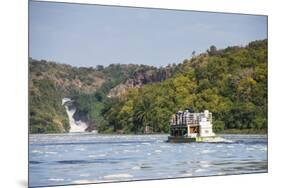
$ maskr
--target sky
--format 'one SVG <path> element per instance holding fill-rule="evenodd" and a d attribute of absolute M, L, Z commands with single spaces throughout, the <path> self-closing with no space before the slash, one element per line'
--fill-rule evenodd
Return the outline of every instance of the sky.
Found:
<path fill-rule="evenodd" d="M 43 59 L 76 66 L 91 67 L 98 65 L 102 65 L 106 66 L 113 63 L 130 64 L 128 63 L 150 65 L 158 67 L 174 63 L 181 63 L 185 58 L 190 58 L 193 50 L 198 54 L 204 52 L 213 44 L 218 48 L 224 48 L 228 46 L 239 45 L 245 45 L 251 41 L 267 38 L 267 16 L 216 13 L 154 9 L 134 8 L 60 3 L 44 2 L 39 2 L 31 1 L 29 8 L 29 56 L 38 60 Z"/>

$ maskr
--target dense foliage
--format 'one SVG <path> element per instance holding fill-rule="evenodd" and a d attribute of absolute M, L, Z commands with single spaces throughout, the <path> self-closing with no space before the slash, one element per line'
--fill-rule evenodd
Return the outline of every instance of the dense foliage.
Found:
<path fill-rule="evenodd" d="M 124 90 L 127 91 L 128 87 L 136 87 L 136 85 L 127 85 L 128 80 L 132 80 L 135 84 L 144 85 L 150 83 L 157 83 L 168 78 L 176 72 L 178 67 L 174 65 L 166 68 L 162 68 L 158 69 L 155 67 L 144 65 L 131 65 L 121 68 L 120 65 L 111 65 L 102 71 L 110 79 L 94 92 L 90 94 L 81 94 L 73 96 L 76 102 L 77 110 L 88 114 L 92 125 L 95 125 L 100 132 L 106 131 L 107 132 L 111 132 L 111 128 L 107 126 L 108 122 L 104 118 L 104 114 L 101 113 L 108 107 L 109 101 L 113 101 L 119 98 L 119 89 L 121 89 L 117 87 L 121 85 L 125 87 Z M 113 97 L 113 99 L 110 98 Z"/>
<path fill-rule="evenodd" d="M 213 46 L 205 53 L 184 62 L 178 66 L 179 68 L 177 74 L 163 82 L 147 84 L 140 88 L 130 88 L 125 94 L 120 97 L 107 100 L 102 111 L 105 121 L 99 127 L 100 131 L 129 133 L 132 132 L 139 133 L 144 132 L 145 127 L 149 127 L 153 132 L 167 132 L 169 128 L 169 119 L 176 111 L 191 108 L 197 111 L 209 110 L 213 113 L 214 125 L 214 130 L 217 132 L 226 129 L 263 130 L 267 130 L 267 40 L 250 42 L 246 47 L 229 47 L 222 50 L 218 50 Z"/>
<path fill-rule="evenodd" d="M 47 79 L 40 80 L 34 80 L 33 84 L 33 88 L 31 89 L 29 99 L 30 103 L 29 107 L 30 111 L 29 121 L 30 125 L 30 133 L 49 133 L 64 132 L 69 129 L 68 124 L 68 120 L 67 115 L 64 108 L 61 104 L 63 96 L 61 91 L 57 88 L 53 82 Z"/>

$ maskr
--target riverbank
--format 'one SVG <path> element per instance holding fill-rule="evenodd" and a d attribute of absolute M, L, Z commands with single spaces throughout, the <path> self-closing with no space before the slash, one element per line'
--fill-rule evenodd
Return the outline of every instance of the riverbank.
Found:
<path fill-rule="evenodd" d="M 214 133 L 218 134 L 267 134 L 267 129 L 225 129 L 225 130 L 217 132 Z M 99 132 L 99 134 L 110 135 L 146 135 L 163 134 L 169 134 L 169 132 L 165 133 L 164 132 L 146 133 L 127 133 L 113 132 L 109 132 L 105 131 L 103 132 Z"/>
<path fill-rule="evenodd" d="M 214 133 L 218 134 L 267 134 L 267 129 L 256 130 L 254 129 L 227 129 L 222 131 L 216 132 Z M 155 132 L 156 133 L 136 133 L 138 134 L 132 133 L 126 133 L 110 132 L 100 132 L 97 134 L 104 135 L 161 135 L 170 134 L 168 133 L 162 133 L 164 132 L 159 133 Z M 84 132 L 81 134 L 96 134 L 98 133 L 88 132 Z M 54 134 L 52 135 L 59 134 L 63 134 L 61 133 L 40 133 L 43 134 Z M 39 134 L 37 133 L 29 133 L 32 134 Z M 67 134 L 73 134 L 71 133 L 64 133 Z M 76 134 L 78 133 L 73 133 Z"/>

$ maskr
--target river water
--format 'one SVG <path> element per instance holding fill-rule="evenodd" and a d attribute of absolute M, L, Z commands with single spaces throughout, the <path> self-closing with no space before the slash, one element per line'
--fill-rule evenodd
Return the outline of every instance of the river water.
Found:
<path fill-rule="evenodd" d="M 267 172 L 267 137 L 264 135 L 220 135 L 224 138 L 232 142 L 216 143 L 166 143 L 167 135 L 105 135 L 81 133 L 71 133 L 67 134 L 37 135 L 30 135 L 29 156 L 29 187 L 72 184 L 137 180 L 203 176 L 216 175 L 225 175 L 247 173 L 258 173 Z"/>

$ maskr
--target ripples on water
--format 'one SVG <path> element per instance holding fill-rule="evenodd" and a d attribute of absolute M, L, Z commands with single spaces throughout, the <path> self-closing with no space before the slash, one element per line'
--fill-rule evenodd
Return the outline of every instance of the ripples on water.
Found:
<path fill-rule="evenodd" d="M 85 134 L 58 134 L 54 135 L 30 135 L 29 162 L 29 179 L 30 186 L 42 186 L 71 184 L 105 182 L 150 179 L 203 176 L 214 175 L 224 175 L 246 173 L 254 173 L 267 172 L 267 137 L 260 135 L 223 135 L 224 138 L 233 142 L 217 143 L 166 143 L 167 135 L 107 135 Z"/>

